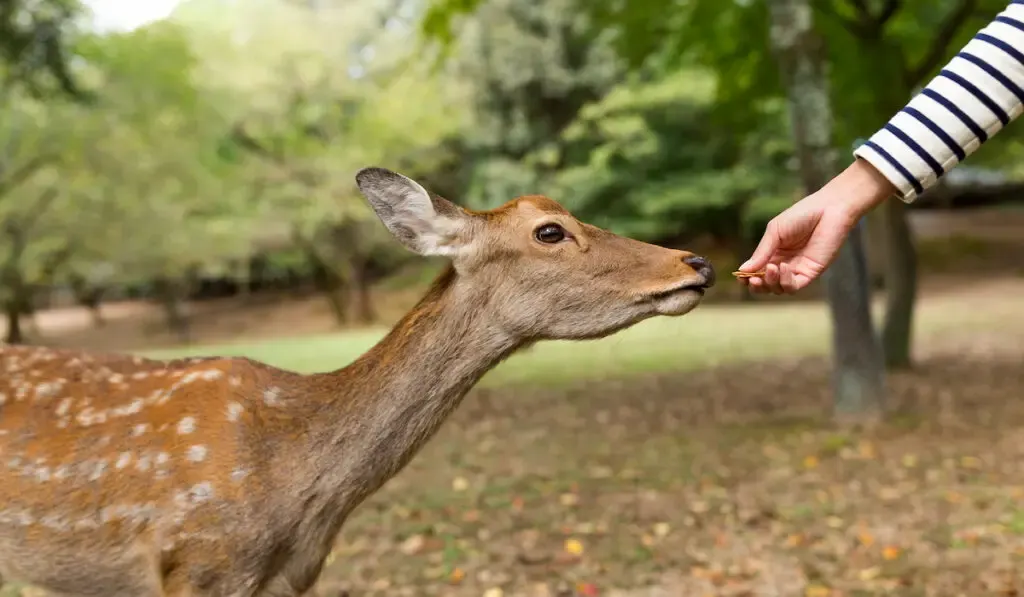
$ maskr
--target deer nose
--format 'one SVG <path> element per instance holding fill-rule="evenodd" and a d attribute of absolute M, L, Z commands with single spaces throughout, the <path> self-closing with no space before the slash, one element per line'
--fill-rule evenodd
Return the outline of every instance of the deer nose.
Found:
<path fill-rule="evenodd" d="M 714 285 L 715 281 L 715 272 L 709 261 L 702 257 L 695 255 L 688 255 L 681 260 L 700 275 L 704 280 L 705 287 L 710 287 Z"/>

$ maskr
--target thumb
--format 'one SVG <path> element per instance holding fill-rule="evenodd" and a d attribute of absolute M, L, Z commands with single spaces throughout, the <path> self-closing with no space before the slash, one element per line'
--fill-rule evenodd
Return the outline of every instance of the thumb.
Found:
<path fill-rule="evenodd" d="M 770 223 L 751 257 L 738 268 L 741 271 L 750 273 L 761 270 L 765 267 L 776 250 L 779 242 L 779 238 L 775 231 L 774 223 Z"/>

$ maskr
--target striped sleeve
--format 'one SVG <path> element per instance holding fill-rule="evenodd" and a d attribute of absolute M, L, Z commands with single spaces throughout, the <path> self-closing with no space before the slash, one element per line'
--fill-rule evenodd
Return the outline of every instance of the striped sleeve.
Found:
<path fill-rule="evenodd" d="M 1015 0 L 976 36 L 941 70 L 937 76 L 880 130 L 854 151 L 854 155 L 869 162 L 897 188 L 905 202 L 910 203 L 1024 111 L 1024 0 Z"/>

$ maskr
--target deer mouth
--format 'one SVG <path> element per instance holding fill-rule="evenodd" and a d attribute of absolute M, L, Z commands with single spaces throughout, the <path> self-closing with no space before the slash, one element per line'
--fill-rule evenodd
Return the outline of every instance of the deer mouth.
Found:
<path fill-rule="evenodd" d="M 709 286 L 706 282 L 700 281 L 680 284 L 648 295 L 647 299 L 655 314 L 670 316 L 678 316 L 686 314 L 702 302 L 706 291 Z"/>
<path fill-rule="evenodd" d="M 697 282 L 690 282 L 682 284 L 660 291 L 653 293 L 650 298 L 657 299 L 669 298 L 677 294 L 689 292 L 693 292 L 703 296 L 711 285 L 703 281 Z"/>

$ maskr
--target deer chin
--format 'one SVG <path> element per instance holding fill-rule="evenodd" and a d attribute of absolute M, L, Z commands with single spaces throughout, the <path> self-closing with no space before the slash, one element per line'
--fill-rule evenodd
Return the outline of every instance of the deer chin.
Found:
<path fill-rule="evenodd" d="M 699 305 L 704 296 L 707 286 L 703 284 L 687 284 L 654 294 L 650 297 L 655 310 L 658 315 L 673 316 L 680 316 L 690 312 Z"/>

